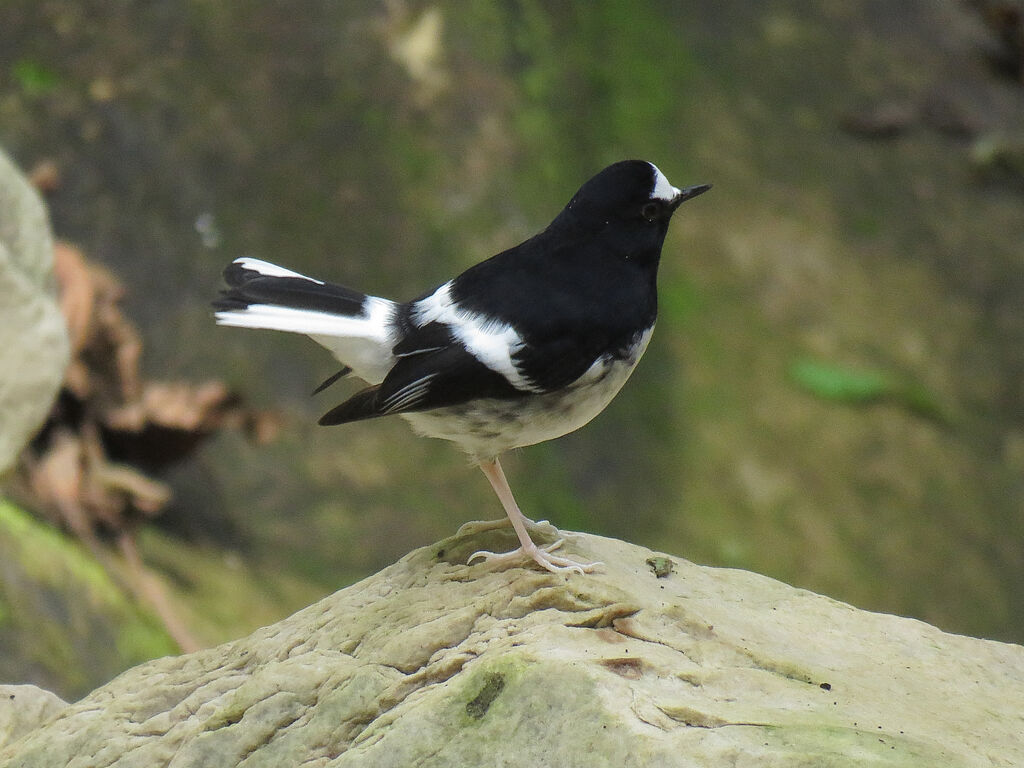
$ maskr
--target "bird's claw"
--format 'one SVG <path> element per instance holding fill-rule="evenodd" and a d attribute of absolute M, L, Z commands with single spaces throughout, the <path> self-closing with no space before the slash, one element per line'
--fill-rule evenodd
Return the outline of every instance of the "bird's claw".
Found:
<path fill-rule="evenodd" d="M 570 572 L 582 575 L 591 572 L 604 563 L 598 562 L 585 563 L 573 560 L 569 558 L 551 554 L 555 550 L 562 546 L 565 539 L 561 538 L 551 544 L 541 547 L 534 546 L 530 549 L 523 547 L 504 553 L 496 553 L 484 550 L 474 552 L 469 558 L 466 564 L 472 564 L 475 559 L 481 558 L 487 563 L 500 563 L 513 561 L 526 556 L 552 573 L 563 573 Z"/>

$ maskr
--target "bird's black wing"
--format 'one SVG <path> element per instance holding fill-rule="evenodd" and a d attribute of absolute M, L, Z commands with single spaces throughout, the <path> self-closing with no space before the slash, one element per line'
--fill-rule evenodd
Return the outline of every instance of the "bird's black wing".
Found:
<path fill-rule="evenodd" d="M 512 326 L 524 343 L 511 356 L 517 371 L 530 383 L 532 391 L 551 392 L 570 386 L 603 356 L 623 356 L 639 333 L 653 325 L 657 312 L 653 275 L 646 268 L 629 263 L 591 241 L 563 242 L 551 229 L 464 272 L 452 282 L 451 297 L 462 308 Z"/>
<path fill-rule="evenodd" d="M 597 328 L 575 329 L 572 333 L 557 333 L 545 338 L 535 338 L 528 341 L 513 357 L 513 361 L 520 372 L 537 390 L 549 392 L 558 390 L 570 385 L 586 372 L 600 357 L 614 349 L 614 342 L 604 329 Z"/>
<path fill-rule="evenodd" d="M 404 337 L 392 348 L 392 354 L 398 358 L 405 358 L 417 356 L 439 351 L 454 346 L 461 346 L 452 333 L 450 328 L 447 324 L 439 322 L 431 322 L 421 326 L 414 325 L 407 315 L 398 320 Z"/>
<path fill-rule="evenodd" d="M 311 395 L 316 395 L 323 391 L 341 379 L 347 376 L 353 370 L 348 366 L 343 366 L 340 370 L 326 379 L 312 391 Z"/>
<path fill-rule="evenodd" d="M 527 394 L 512 385 L 505 377 L 487 367 L 456 341 L 440 347 L 435 344 L 443 339 L 435 328 L 417 343 L 409 342 L 395 348 L 399 359 L 381 384 L 364 389 L 323 416 L 318 423 L 322 425 L 332 425 L 381 416 L 413 411 L 423 411 L 460 404 L 479 398 L 513 399 Z"/>

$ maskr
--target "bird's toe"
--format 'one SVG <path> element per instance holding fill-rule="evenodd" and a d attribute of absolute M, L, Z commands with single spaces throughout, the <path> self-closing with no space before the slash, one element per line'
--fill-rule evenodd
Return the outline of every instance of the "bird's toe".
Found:
<path fill-rule="evenodd" d="M 486 563 L 506 563 L 527 558 L 531 559 L 540 566 L 552 573 L 576 573 L 580 575 L 593 572 L 597 567 L 604 564 L 600 562 L 584 562 L 575 560 L 571 558 L 552 554 L 552 552 L 563 545 L 564 539 L 560 539 L 543 547 L 533 547 L 529 549 L 522 547 L 503 553 L 498 553 L 482 550 L 474 552 L 467 560 L 467 564 L 472 564 L 474 560 L 480 558 Z"/>

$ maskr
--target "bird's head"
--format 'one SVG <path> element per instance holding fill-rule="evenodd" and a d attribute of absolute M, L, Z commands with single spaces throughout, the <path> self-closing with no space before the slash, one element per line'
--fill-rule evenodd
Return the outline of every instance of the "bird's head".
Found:
<path fill-rule="evenodd" d="M 640 160 L 625 160 L 609 166 L 583 184 L 566 207 L 563 216 L 569 219 L 574 227 L 580 227 L 593 233 L 598 233 L 626 257 L 644 257 L 657 260 L 666 234 L 671 216 L 682 203 L 709 190 L 711 185 L 703 184 L 680 189 L 673 186 L 659 169 L 652 163 Z"/>

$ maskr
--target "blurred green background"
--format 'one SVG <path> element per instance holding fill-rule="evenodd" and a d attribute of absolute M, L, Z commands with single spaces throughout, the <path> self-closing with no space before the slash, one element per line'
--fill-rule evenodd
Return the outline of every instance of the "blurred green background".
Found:
<path fill-rule="evenodd" d="M 0 142 L 26 169 L 45 159 L 58 163 L 62 183 L 49 199 L 55 232 L 114 270 L 127 286 L 126 312 L 143 330 L 145 374 L 162 379 L 223 378 L 261 407 L 280 407 L 288 417 L 281 439 L 259 449 L 227 432 L 168 475 L 176 500 L 141 540 L 144 557 L 162 573 L 194 629 L 207 643 L 227 639 L 281 616 L 452 532 L 465 520 L 498 518 L 502 511 L 482 475 L 444 442 L 419 439 L 398 418 L 323 429 L 314 420 L 353 388 L 343 383 L 312 399 L 308 392 L 337 367 L 327 353 L 303 337 L 214 327 L 209 308 L 226 262 L 247 254 L 388 297 L 408 298 L 543 228 L 584 180 L 609 162 L 633 156 L 654 161 L 676 186 L 712 182 L 715 190 L 679 211 L 662 255 L 659 326 L 642 364 L 616 401 L 586 429 L 558 441 L 523 450 L 503 462 L 524 512 L 562 527 L 619 537 L 706 564 L 751 569 L 865 608 L 917 617 L 954 632 L 1024 642 L 1024 85 L 993 7 L 1022 4 L 958 0 L 765 1 L 385 2 L 6 0 L 0 6 Z"/>

